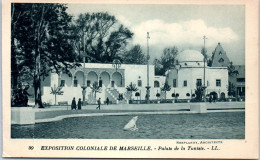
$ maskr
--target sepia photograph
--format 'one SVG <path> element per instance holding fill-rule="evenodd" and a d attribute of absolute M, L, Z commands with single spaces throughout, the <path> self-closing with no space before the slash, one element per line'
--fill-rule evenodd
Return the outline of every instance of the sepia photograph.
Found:
<path fill-rule="evenodd" d="M 218 153 L 223 151 L 224 142 L 251 143 L 247 136 L 248 112 L 248 108 L 258 108 L 258 100 L 252 101 L 248 98 L 247 93 L 259 95 L 247 85 L 252 65 L 246 62 L 248 56 L 246 43 L 247 37 L 246 7 L 245 2 L 235 4 L 211 4 L 151 3 L 147 4 L 137 3 L 74 3 L 66 1 L 47 3 L 14 2 L 9 1 L 9 21 L 6 22 L 10 28 L 9 43 L 9 52 L 1 55 L 9 54 L 6 59 L 10 63 L 9 79 L 3 79 L 3 86 L 9 87 L 9 92 L 2 92 L 8 95 L 9 99 L 3 109 L 3 113 L 8 111 L 10 116 L 7 125 L 9 141 L 30 142 L 37 140 L 41 142 L 58 141 L 57 145 L 39 144 L 31 144 L 24 148 L 32 152 L 55 151 L 61 150 L 90 152 L 95 151 L 103 152 L 112 150 L 116 153 L 122 151 L 147 152 L 158 152 L 155 157 L 176 157 L 170 151 L 184 150 L 191 151 L 191 155 L 182 157 L 187 158 L 197 151 L 213 152 L 216 157 Z M 88 154 L 82 157 L 97 158 L 104 157 L 97 154 Z M 119 146 L 112 146 L 110 140 L 121 142 Z M 67 145 L 60 145 L 58 140 L 68 140 Z M 169 141 L 174 145 L 164 144 L 156 140 Z M 256 58 L 257 50 L 249 53 Z M 73 144 L 79 140 L 83 140 L 81 145 Z M 140 142 L 150 140 L 147 145 Z M 258 82 L 256 74 L 252 79 Z M 121 157 L 121 153 L 111 158 Z M 255 133 L 258 142 L 258 129 Z M 136 140 L 139 145 L 132 145 Z M 165 151 L 168 155 L 162 156 L 164 152 L 159 151 Z M 126 157 L 136 157 L 130 154 Z M 155 146 L 148 144 L 161 144 Z M 104 145 L 100 140 L 104 140 Z M 205 157 L 197 155 L 195 157 Z"/>

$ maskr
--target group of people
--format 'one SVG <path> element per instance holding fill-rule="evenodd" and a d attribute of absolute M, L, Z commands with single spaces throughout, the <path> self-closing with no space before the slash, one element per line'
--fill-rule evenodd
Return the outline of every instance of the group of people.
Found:
<path fill-rule="evenodd" d="M 79 109 L 77 110 L 81 110 L 82 103 L 81 98 L 79 98 L 78 103 L 77 105 L 76 102 L 75 97 L 74 97 L 71 104 L 71 110 L 75 109 L 75 110 Z M 98 106 L 96 107 L 98 108 L 95 108 L 100 110 L 101 103 L 101 99 L 100 97 L 97 101 Z M 107 96 L 106 102 L 107 106 L 109 103 L 110 102 L 108 97 Z M 77 107 L 78 105 L 78 109 Z"/>
<path fill-rule="evenodd" d="M 79 98 L 78 103 L 77 105 L 76 102 L 75 97 L 74 97 L 71 104 L 71 110 L 75 109 L 76 111 L 76 109 L 81 110 L 82 102 L 81 103 L 81 98 Z M 78 109 L 77 107 L 78 105 Z"/>

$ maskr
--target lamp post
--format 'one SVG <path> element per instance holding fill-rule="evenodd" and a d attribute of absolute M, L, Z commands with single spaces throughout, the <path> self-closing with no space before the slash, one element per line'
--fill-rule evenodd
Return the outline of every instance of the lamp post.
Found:
<path fill-rule="evenodd" d="M 86 84 L 85 69 L 85 57 L 86 59 L 85 52 L 85 39 L 84 30 L 83 33 L 83 67 L 84 65 L 83 74 L 83 84 L 81 88 L 82 88 L 82 94 L 83 100 L 82 105 L 85 105 L 86 103 L 85 101 L 86 97 L 85 99 L 86 95 L 86 88 L 87 88 Z"/>
<path fill-rule="evenodd" d="M 147 32 L 147 79 L 146 94 L 146 99 L 147 103 L 150 103 L 149 99 L 150 97 L 150 89 L 151 87 L 149 85 L 149 58 L 150 60 L 149 51 L 149 41 L 150 37 L 149 36 L 149 32 Z"/>
<path fill-rule="evenodd" d="M 204 68 L 203 81 L 203 101 L 206 102 L 206 88 L 207 88 L 205 84 L 205 65 L 206 55 L 205 40 L 207 39 L 205 35 L 203 36 L 204 42 L 204 46 L 202 50 L 202 52 L 204 59 L 204 66 L 203 70 Z"/>

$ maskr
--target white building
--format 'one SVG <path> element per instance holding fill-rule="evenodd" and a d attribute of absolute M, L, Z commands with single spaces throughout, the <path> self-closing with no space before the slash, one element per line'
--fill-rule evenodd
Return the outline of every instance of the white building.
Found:
<path fill-rule="evenodd" d="M 76 69 L 70 70 L 70 73 L 62 73 L 59 75 L 55 73 L 51 73 L 42 83 L 42 100 L 47 103 L 54 104 L 55 100 L 55 96 L 51 94 L 51 87 L 58 86 L 62 86 L 63 95 L 57 95 L 57 102 L 66 102 L 70 103 L 74 96 L 77 99 L 81 98 L 83 100 L 82 88 L 85 79 L 86 93 L 86 100 L 88 104 L 95 104 L 97 99 L 100 98 L 103 103 L 107 98 L 107 96 L 112 103 L 128 103 L 130 96 L 126 89 L 131 83 L 136 85 L 139 90 L 132 93 L 132 99 L 137 100 L 145 100 L 147 81 L 147 65 L 133 65 L 123 64 L 117 69 L 114 68 L 112 64 L 85 63 L 85 69 L 83 66 Z M 156 93 L 162 93 L 160 98 L 164 98 L 165 94 L 161 90 L 166 81 L 171 86 L 171 90 L 166 92 L 166 99 L 173 99 L 172 94 L 179 94 L 179 99 L 190 99 L 195 92 L 197 85 L 203 85 L 204 66 L 203 57 L 200 52 L 192 50 L 187 50 L 179 53 L 177 56 L 178 63 L 174 68 L 167 71 L 165 76 L 155 76 L 154 71 L 154 65 L 149 65 L 149 76 L 150 96 L 150 100 L 157 100 Z M 228 71 L 226 67 L 211 67 L 205 66 L 205 73 L 206 93 L 216 92 L 219 97 L 227 97 L 228 75 Z M 91 88 L 94 82 L 97 82 L 100 87 L 101 85 L 101 91 L 95 95 Z M 119 94 L 123 94 L 123 100 L 118 102 Z M 136 92 L 139 92 L 140 96 L 138 97 L 134 97 Z M 189 93 L 191 97 L 186 97 L 187 93 Z"/>
<path fill-rule="evenodd" d="M 174 68 L 167 71 L 166 76 L 166 80 L 171 87 L 171 91 L 167 92 L 167 99 L 171 99 L 174 92 L 176 96 L 177 92 L 179 95 L 178 99 L 187 99 L 191 98 L 192 94 L 195 94 L 195 89 L 196 91 L 197 86 L 204 86 L 204 59 L 203 55 L 199 52 L 195 50 L 186 50 L 179 53 L 176 58 L 178 63 Z M 227 97 L 228 77 L 228 72 L 227 67 L 209 67 L 205 63 L 205 78 L 206 94 L 217 93 L 218 97 Z M 189 93 L 191 97 L 186 97 L 187 93 Z"/>
<path fill-rule="evenodd" d="M 112 103 L 118 103 L 119 94 L 123 94 L 123 102 L 127 103 L 131 96 L 127 92 L 126 87 L 130 85 L 130 83 L 135 84 L 138 90 L 138 91 L 132 93 L 132 99 L 140 99 L 145 100 L 147 81 L 147 65 L 133 65 L 123 64 L 117 69 L 114 68 L 112 64 L 85 63 L 85 69 L 81 63 L 82 67 L 75 69 L 70 70 L 69 74 L 63 73 L 59 75 L 55 73 L 51 73 L 42 83 L 42 101 L 47 103 L 54 104 L 55 96 L 51 94 L 51 87 L 58 86 L 62 86 L 63 95 L 57 97 L 57 102 L 62 102 L 67 101 L 69 104 L 73 97 L 83 100 L 82 87 L 85 78 L 86 92 L 86 99 L 87 103 L 92 104 L 96 103 L 96 99 L 101 98 L 102 102 L 106 101 L 106 97 L 108 97 Z M 154 76 L 154 65 L 149 65 L 149 86 L 151 86 L 150 99 L 156 99 L 156 93 L 160 88 L 165 81 L 165 77 L 161 76 Z M 102 87 L 100 93 L 96 93 L 96 98 L 91 88 L 94 82 L 98 82 L 98 84 Z M 140 97 L 135 97 L 136 92 L 140 92 Z"/>

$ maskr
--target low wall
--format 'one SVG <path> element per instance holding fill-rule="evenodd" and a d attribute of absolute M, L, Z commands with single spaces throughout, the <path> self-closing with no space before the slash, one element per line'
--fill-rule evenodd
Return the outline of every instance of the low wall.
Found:
<path fill-rule="evenodd" d="M 11 110 L 11 124 L 17 124 L 21 125 L 30 124 L 35 124 L 35 110 L 30 107 L 12 107 Z"/>

